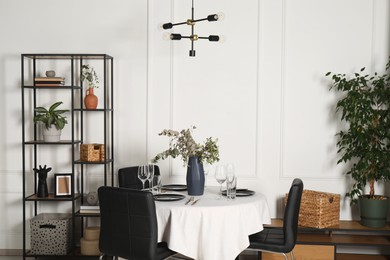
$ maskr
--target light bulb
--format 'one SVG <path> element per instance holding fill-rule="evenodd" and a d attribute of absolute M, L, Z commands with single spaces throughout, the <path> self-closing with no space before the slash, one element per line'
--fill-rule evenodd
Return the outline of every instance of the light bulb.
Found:
<path fill-rule="evenodd" d="M 167 32 L 163 33 L 162 38 L 162 39 L 166 41 L 170 41 L 171 40 L 170 36 L 171 34 L 172 33 Z"/>
<path fill-rule="evenodd" d="M 217 42 L 221 43 L 225 43 L 226 41 L 226 36 L 222 35 L 219 36 L 219 41 Z"/>
<path fill-rule="evenodd" d="M 159 31 L 163 31 L 164 30 L 163 25 L 163 23 L 159 23 L 157 28 Z"/>
<path fill-rule="evenodd" d="M 220 21 L 224 20 L 226 16 L 225 15 L 223 12 L 219 12 L 218 14 L 217 12 L 218 20 L 219 21 Z"/>

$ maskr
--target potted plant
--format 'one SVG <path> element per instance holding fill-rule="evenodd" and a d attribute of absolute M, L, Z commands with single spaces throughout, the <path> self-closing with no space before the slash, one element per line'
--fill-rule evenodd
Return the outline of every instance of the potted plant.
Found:
<path fill-rule="evenodd" d="M 43 107 L 37 107 L 33 110 L 37 113 L 36 114 L 33 119 L 35 123 L 42 122 L 44 125 L 43 129 L 43 133 L 44 141 L 49 142 L 58 142 L 60 139 L 61 131 L 67 123 L 66 117 L 62 115 L 70 110 L 57 110 L 57 107 L 63 103 L 61 102 L 56 102 L 47 109 Z"/>
<path fill-rule="evenodd" d="M 187 176 L 186 176 L 188 195 L 202 195 L 204 191 L 204 174 L 203 163 L 206 162 L 212 164 L 217 161 L 219 161 L 219 149 L 217 143 L 218 140 L 210 137 L 205 140 L 203 144 L 195 142 L 192 136 L 192 131 L 197 128 L 193 126 L 190 128 L 181 130 L 180 132 L 173 130 L 168 130 L 166 129 L 159 133 L 160 136 L 166 136 L 171 138 L 168 149 L 156 155 L 152 160 L 153 163 L 163 160 L 169 157 L 175 158 L 177 157 L 181 157 L 184 166 L 187 166 Z"/>
<path fill-rule="evenodd" d="M 360 69 L 360 73 L 355 73 L 350 79 L 344 74 L 334 74 L 329 72 L 325 75 L 331 77 L 333 82 L 330 89 L 341 93 L 342 95 L 336 105 L 336 111 L 341 111 L 341 120 L 345 122 L 345 128 L 337 133 L 338 140 L 337 145 L 340 158 L 337 163 L 350 163 L 350 167 L 347 171 L 346 174 L 351 176 L 355 182 L 351 190 L 345 195 L 351 199 L 351 204 L 356 202 L 358 197 L 359 201 L 361 220 L 362 224 L 371 227 L 381 227 L 387 224 L 387 212 L 389 201 L 388 197 L 375 194 L 375 182 L 386 182 L 390 180 L 390 78 L 389 70 L 390 66 L 390 60 L 386 67 L 386 72 L 383 76 L 376 73 L 372 75 L 365 74 L 365 68 Z M 364 194 L 367 183 L 369 186 L 370 194 Z"/>
<path fill-rule="evenodd" d="M 86 108 L 89 109 L 96 109 L 98 104 L 98 99 L 96 95 L 94 95 L 94 88 L 98 88 L 99 79 L 96 72 L 93 67 L 88 64 L 86 64 L 81 66 L 81 81 L 86 82 L 87 82 L 87 86 L 86 95 L 84 99 L 84 103 Z"/>

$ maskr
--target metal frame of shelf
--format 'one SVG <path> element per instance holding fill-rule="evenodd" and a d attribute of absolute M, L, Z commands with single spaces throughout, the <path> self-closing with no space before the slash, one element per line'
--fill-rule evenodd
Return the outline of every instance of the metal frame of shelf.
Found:
<path fill-rule="evenodd" d="M 23 218 L 23 260 L 27 257 L 46 257 L 42 255 L 34 255 L 30 254 L 26 246 L 26 209 L 27 203 L 33 203 L 34 207 L 34 217 L 38 214 L 38 204 L 46 202 L 62 202 L 66 201 L 72 203 L 72 230 L 73 242 L 71 255 L 75 255 L 80 256 L 75 244 L 76 238 L 76 218 L 80 218 L 81 231 L 83 227 L 83 219 L 89 217 L 98 217 L 100 214 L 80 214 L 75 205 L 78 200 L 83 204 L 84 184 L 85 166 L 91 164 L 102 165 L 104 168 L 104 186 L 109 185 L 108 177 L 110 174 L 110 185 L 114 186 L 114 102 L 113 93 L 114 89 L 113 74 L 113 57 L 106 54 L 21 54 L 21 89 L 22 111 L 22 146 Z M 71 128 L 71 139 L 57 142 L 45 142 L 37 138 L 38 131 L 36 124 L 33 128 L 33 140 L 26 140 L 26 119 L 28 119 L 26 113 L 26 102 L 25 91 L 32 93 L 32 102 L 31 108 L 37 107 L 37 95 L 40 90 L 51 91 L 55 91 L 61 89 L 71 91 L 71 110 L 70 108 L 71 118 L 69 124 Z M 40 198 L 36 196 L 37 190 L 37 176 L 33 177 L 34 181 L 33 194 L 27 195 L 26 189 L 27 187 L 26 180 L 27 174 L 34 174 L 31 169 L 26 169 L 26 160 L 27 152 L 31 159 L 32 168 L 37 168 L 38 164 L 38 147 L 42 145 L 66 145 L 72 147 L 71 158 L 71 171 L 73 183 L 71 190 L 71 196 L 67 197 L 56 197 L 51 194 L 45 198 Z M 103 142 L 105 147 L 104 151 L 106 159 L 102 162 L 86 162 L 76 159 L 76 147 L 83 143 L 85 126 L 84 119 L 87 113 L 103 113 L 104 138 Z M 103 84 L 103 108 L 93 109 L 83 109 L 83 87 L 80 79 L 81 71 L 81 66 L 88 60 L 102 60 L 104 69 L 102 84 Z M 27 78 L 32 79 L 36 77 L 37 71 L 37 60 L 68 60 L 70 63 L 71 81 L 70 85 L 54 87 L 36 86 L 32 84 L 25 84 Z M 79 170 L 80 180 L 79 186 L 80 192 L 76 194 L 75 187 L 75 182 L 76 166 Z M 29 72 L 32 73 L 30 77 L 26 77 L 27 65 L 30 65 Z M 32 151 L 26 152 L 26 146 L 33 146 Z M 80 137 L 80 140 L 76 139 L 76 130 Z M 75 96 L 79 96 L 78 100 Z"/>

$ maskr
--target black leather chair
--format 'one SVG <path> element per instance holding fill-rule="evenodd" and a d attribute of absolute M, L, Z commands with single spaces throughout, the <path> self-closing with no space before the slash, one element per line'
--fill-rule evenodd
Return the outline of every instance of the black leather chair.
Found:
<path fill-rule="evenodd" d="M 260 232 L 249 236 L 250 242 L 249 250 L 259 251 L 258 258 L 260 260 L 262 251 L 267 252 L 279 253 L 284 255 L 286 260 L 288 260 L 287 254 L 291 253 L 291 259 L 295 259 L 292 251 L 296 243 L 299 213 L 303 188 L 303 182 L 299 179 L 294 179 L 290 189 L 283 219 L 283 229 L 267 228 Z"/>
<path fill-rule="evenodd" d="M 157 243 L 157 222 L 155 204 L 153 196 L 150 192 L 145 192 L 131 189 L 103 186 L 98 189 L 98 193 L 100 205 L 100 228 L 99 249 L 102 254 L 100 258 L 102 260 L 105 254 L 107 256 L 120 257 L 131 260 L 162 260 L 175 253 L 167 248 L 166 243 Z"/>
<path fill-rule="evenodd" d="M 119 169 L 118 172 L 119 187 L 135 189 L 141 190 L 142 188 L 142 182 L 139 180 L 138 175 L 138 166 L 134 166 L 130 167 L 127 167 Z M 154 175 L 160 175 L 160 171 L 158 166 L 154 164 Z M 145 184 L 145 188 L 149 188 L 149 183 L 148 180 Z"/>

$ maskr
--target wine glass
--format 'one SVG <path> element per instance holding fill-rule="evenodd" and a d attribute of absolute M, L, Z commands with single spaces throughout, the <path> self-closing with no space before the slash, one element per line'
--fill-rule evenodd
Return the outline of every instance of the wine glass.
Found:
<path fill-rule="evenodd" d="M 142 183 L 143 185 L 143 191 L 145 188 L 145 183 L 149 176 L 149 172 L 147 171 L 147 167 L 144 165 L 142 165 L 138 167 L 138 177 Z"/>
<path fill-rule="evenodd" d="M 155 194 L 159 194 L 160 193 L 161 185 L 161 175 L 154 175 L 152 183 L 152 187 L 154 191 Z"/>
<path fill-rule="evenodd" d="M 230 163 L 231 164 L 227 164 L 226 167 L 226 172 L 227 180 L 231 182 L 234 179 L 235 175 L 235 170 L 234 165 Z"/>
<path fill-rule="evenodd" d="M 207 184 L 208 174 L 210 170 L 210 164 L 206 162 L 203 163 L 203 164 L 205 179 L 205 190 L 207 186 Z"/>
<path fill-rule="evenodd" d="M 216 167 L 215 174 L 215 178 L 220 185 L 220 194 L 219 198 L 222 198 L 222 185 L 226 180 L 227 177 L 226 172 L 226 166 L 224 165 L 219 165 Z"/>
<path fill-rule="evenodd" d="M 148 175 L 149 189 L 152 190 L 153 186 L 154 169 L 154 164 L 149 164 L 145 165 L 147 172 L 148 170 Z"/>

